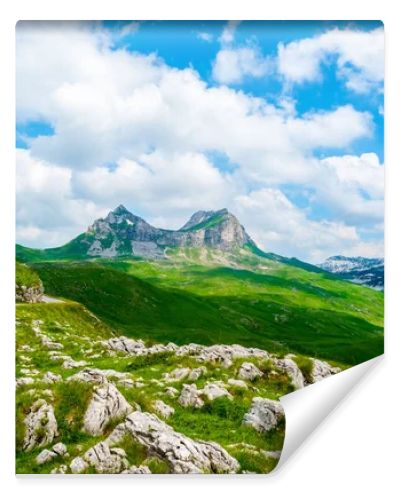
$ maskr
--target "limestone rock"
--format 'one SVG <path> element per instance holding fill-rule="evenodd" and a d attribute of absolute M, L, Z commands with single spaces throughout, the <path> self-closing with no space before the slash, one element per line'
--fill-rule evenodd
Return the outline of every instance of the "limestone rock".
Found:
<path fill-rule="evenodd" d="M 119 440 L 124 433 L 129 432 L 134 439 L 147 448 L 149 455 L 154 455 L 168 462 L 172 473 L 227 473 L 238 472 L 239 464 L 236 459 L 232 457 L 219 445 L 215 443 L 202 441 L 195 441 L 177 432 L 171 427 L 154 415 L 137 411 L 130 414 L 124 423 L 119 424 L 106 441 L 110 443 Z"/>
<path fill-rule="evenodd" d="M 227 383 L 231 386 L 240 388 L 247 389 L 248 387 L 245 381 L 243 380 L 239 380 L 230 378 Z"/>
<path fill-rule="evenodd" d="M 67 448 L 65 444 L 61 442 L 57 443 L 52 447 L 53 452 L 54 452 L 58 455 L 63 456 L 68 454 L 67 452 Z"/>
<path fill-rule="evenodd" d="M 249 425 L 261 432 L 267 432 L 277 427 L 277 426 L 284 418 L 284 411 L 282 405 L 276 401 L 259 397 L 255 397 L 252 401 L 252 405 L 250 411 L 245 414 L 243 422 L 245 425 Z"/>
<path fill-rule="evenodd" d="M 76 361 L 71 358 L 72 357 L 67 356 L 62 365 L 64 369 L 68 369 L 82 367 L 87 365 L 87 362 L 83 361 L 85 360 L 80 361 Z"/>
<path fill-rule="evenodd" d="M 151 473 L 150 469 L 146 466 L 131 466 L 130 468 L 123 471 L 122 470 L 122 474 L 151 474 Z"/>
<path fill-rule="evenodd" d="M 329 363 L 322 361 L 318 359 L 313 359 L 313 368 L 311 374 L 312 384 L 332 375 L 341 372 L 340 368 L 336 367 L 332 367 Z"/>
<path fill-rule="evenodd" d="M 80 457 L 76 457 L 71 461 L 70 466 L 71 472 L 74 474 L 79 474 L 85 471 L 89 466 L 89 464 L 82 458 Z"/>
<path fill-rule="evenodd" d="M 206 374 L 207 373 L 207 369 L 205 366 L 202 366 L 195 368 L 190 371 L 188 378 L 190 381 L 194 381 L 198 380 L 201 376 Z"/>
<path fill-rule="evenodd" d="M 165 391 L 168 396 L 174 398 L 179 394 L 179 393 L 178 389 L 175 388 L 171 386 L 172 387 L 167 387 Z"/>
<path fill-rule="evenodd" d="M 263 350 L 255 348 L 247 348 L 237 344 L 231 345 L 216 345 L 203 347 L 197 355 L 197 359 L 200 361 L 220 363 L 225 367 L 231 366 L 234 359 L 241 358 L 255 357 L 262 358 L 266 358 L 269 356 L 267 352 Z"/>
<path fill-rule="evenodd" d="M 95 388 L 93 395 L 85 414 L 84 419 L 84 431 L 94 436 L 102 434 L 105 427 L 110 420 L 114 418 L 122 418 L 132 411 L 132 407 L 114 385 L 110 383 L 107 383 Z"/>
<path fill-rule="evenodd" d="M 103 441 L 90 448 L 84 455 L 84 460 L 94 467 L 98 473 L 105 474 L 116 474 L 121 472 L 129 467 L 129 464 L 126 458 L 126 454 L 124 450 L 120 448 L 111 448 Z"/>
<path fill-rule="evenodd" d="M 253 363 L 249 362 L 244 362 L 241 366 L 238 371 L 238 377 L 244 380 L 248 380 L 252 381 L 262 376 L 263 374 Z"/>
<path fill-rule="evenodd" d="M 54 374 L 53 372 L 49 371 L 45 373 L 45 374 L 43 377 L 43 382 L 46 383 L 53 383 L 61 381 L 62 379 L 61 375 Z"/>
<path fill-rule="evenodd" d="M 68 466 L 64 464 L 61 465 L 51 470 L 51 474 L 66 474 L 68 470 Z"/>
<path fill-rule="evenodd" d="M 44 446 L 51 443 L 58 434 L 56 418 L 55 417 L 53 407 L 44 400 L 39 398 L 32 406 L 29 413 L 24 421 L 26 428 L 23 446 L 24 450 L 29 451 L 38 446 Z"/>
<path fill-rule="evenodd" d="M 184 384 L 180 395 L 178 400 L 181 405 L 185 407 L 194 406 L 192 407 L 199 408 L 204 405 L 204 401 L 200 398 L 201 392 L 197 388 L 196 384 Z"/>
<path fill-rule="evenodd" d="M 19 387 L 25 386 L 26 385 L 30 385 L 34 383 L 36 381 L 31 377 L 21 377 L 16 379 L 16 386 Z"/>
<path fill-rule="evenodd" d="M 296 390 L 305 387 L 305 380 L 303 375 L 301 371 L 297 365 L 294 360 L 293 361 L 290 357 L 286 357 L 282 359 L 276 359 L 275 364 L 278 368 L 287 374 L 291 380 L 293 386 Z"/>
<path fill-rule="evenodd" d="M 57 456 L 57 453 L 54 452 L 47 449 L 43 449 L 36 457 L 35 460 L 37 464 L 41 465 L 52 460 Z"/>
<path fill-rule="evenodd" d="M 218 398 L 223 397 L 227 397 L 232 400 L 232 395 L 223 387 L 219 384 L 215 383 L 207 383 L 201 392 L 211 401 Z"/>
<path fill-rule="evenodd" d="M 190 368 L 185 367 L 183 368 L 177 368 L 168 373 L 164 374 L 164 379 L 168 382 L 174 382 L 182 380 L 190 375 Z"/>
<path fill-rule="evenodd" d="M 174 408 L 168 405 L 161 400 L 156 400 L 153 404 L 154 411 L 164 418 L 168 418 L 175 413 L 175 412 Z"/>

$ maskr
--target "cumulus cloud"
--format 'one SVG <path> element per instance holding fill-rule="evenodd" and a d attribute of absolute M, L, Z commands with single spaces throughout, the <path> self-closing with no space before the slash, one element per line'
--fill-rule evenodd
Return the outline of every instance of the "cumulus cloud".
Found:
<path fill-rule="evenodd" d="M 197 38 L 205 42 L 211 43 L 212 42 L 214 38 L 212 34 L 208 32 L 198 32 L 197 34 Z"/>
<path fill-rule="evenodd" d="M 84 23 L 62 24 L 21 23 L 17 30 L 17 121 L 45 120 L 54 128 L 54 135 L 30 138 L 28 151 L 18 151 L 18 207 L 17 214 L 19 239 L 25 243 L 49 246 L 62 243 L 84 230 L 89 223 L 121 202 L 153 223 L 178 228 L 194 210 L 229 207 L 268 250 L 314 259 L 327 252 L 363 243 L 355 226 L 382 223 L 383 187 L 382 166 L 375 155 L 332 157 L 321 160 L 314 156 L 315 149 L 348 147 L 355 140 L 370 135 L 373 130 L 371 116 L 349 105 L 330 110 L 298 115 L 290 100 L 278 105 L 224 86 L 209 86 L 192 68 L 176 69 L 168 66 L 154 54 L 145 55 L 129 52 L 124 49 L 112 50 L 112 38 L 97 26 Z M 329 220 L 312 220 L 308 211 L 299 209 L 284 194 L 284 185 L 308 186 L 313 194 L 308 203 L 330 208 L 333 214 Z M 234 168 L 226 173 L 211 161 L 213 151 L 223 154 Z M 226 27 L 223 44 L 231 43 L 236 24 Z M 282 213 L 290 222 L 287 229 L 281 227 Z M 230 51 L 226 44 L 221 50 Z"/>
<path fill-rule="evenodd" d="M 257 48 L 249 47 L 221 49 L 217 54 L 216 58 L 213 64 L 212 73 L 214 79 L 218 82 L 224 84 L 236 84 L 241 83 L 244 78 L 248 76 L 258 78 L 266 75 L 271 69 L 271 64 L 269 60 L 263 56 Z"/>
<path fill-rule="evenodd" d="M 333 29 L 312 38 L 303 39 L 285 44 L 281 43 L 278 48 L 278 70 L 288 82 L 299 83 L 310 82 L 322 79 L 321 65 L 335 58 L 338 76 L 344 79 L 346 86 L 355 92 L 364 93 L 382 83 L 384 75 L 384 35 L 382 27 L 371 31 L 364 31 L 347 28 L 349 29 Z"/>

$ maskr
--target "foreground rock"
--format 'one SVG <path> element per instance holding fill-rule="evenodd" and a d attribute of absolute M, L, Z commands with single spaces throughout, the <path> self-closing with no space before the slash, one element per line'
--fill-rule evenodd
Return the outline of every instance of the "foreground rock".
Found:
<path fill-rule="evenodd" d="M 128 468 L 129 464 L 126 458 L 126 454 L 124 450 L 120 448 L 110 448 L 107 443 L 101 442 L 91 448 L 85 453 L 84 458 L 85 462 L 94 467 L 97 473 L 104 474 L 115 474 L 120 473 Z"/>
<path fill-rule="evenodd" d="M 191 406 L 195 408 L 199 408 L 203 406 L 205 402 L 201 398 L 201 391 L 198 390 L 196 384 L 184 384 L 180 395 L 178 401 L 182 406 L 187 407 Z"/>
<path fill-rule="evenodd" d="M 311 382 L 314 383 L 332 375 L 341 372 L 340 368 L 331 366 L 329 363 L 317 359 L 313 359 L 313 368 L 311 374 Z"/>
<path fill-rule="evenodd" d="M 305 387 L 305 379 L 301 371 L 295 362 L 289 357 L 286 357 L 282 359 L 276 359 L 275 362 L 276 367 L 277 367 L 287 374 L 291 380 L 293 386 L 296 390 Z"/>
<path fill-rule="evenodd" d="M 122 474 L 151 474 L 151 473 L 150 469 L 146 466 L 131 466 L 129 469 L 122 471 Z"/>
<path fill-rule="evenodd" d="M 236 459 L 232 457 L 219 445 L 215 443 L 202 441 L 195 441 L 179 433 L 156 416 L 152 414 L 136 411 L 128 416 L 124 423 L 118 425 L 105 442 L 110 446 L 117 444 L 127 432 L 137 441 L 145 447 L 150 455 L 154 455 L 168 463 L 172 473 L 233 473 L 238 471 L 239 465 Z"/>
<path fill-rule="evenodd" d="M 24 421 L 26 428 L 23 446 L 24 450 L 29 451 L 38 446 L 44 446 L 50 444 L 58 434 L 57 427 L 57 423 L 52 405 L 48 404 L 45 400 L 39 399 L 33 404 L 29 413 Z"/>
<path fill-rule="evenodd" d="M 277 427 L 280 422 L 284 419 L 284 411 L 282 405 L 276 401 L 259 397 L 253 398 L 251 409 L 249 412 L 245 414 L 243 421 L 244 425 L 249 425 L 261 432 L 267 432 Z"/>
<path fill-rule="evenodd" d="M 94 436 L 101 435 L 104 429 L 111 419 L 122 418 L 132 411 L 132 407 L 114 385 L 110 383 L 106 383 L 94 389 L 92 400 L 90 402 L 84 417 L 84 431 Z"/>
<path fill-rule="evenodd" d="M 245 362 L 240 367 L 238 372 L 238 376 L 240 379 L 253 381 L 257 378 L 261 377 L 263 374 L 253 363 L 249 362 Z"/>

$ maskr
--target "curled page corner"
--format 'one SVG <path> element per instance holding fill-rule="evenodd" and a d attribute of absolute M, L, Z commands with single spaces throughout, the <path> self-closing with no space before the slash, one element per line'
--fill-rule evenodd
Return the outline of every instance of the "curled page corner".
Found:
<path fill-rule="evenodd" d="M 297 451 L 303 443 L 325 419 L 355 387 L 367 373 L 371 370 L 383 359 L 383 355 L 381 355 L 316 383 L 282 397 L 280 401 L 284 409 L 286 422 L 285 439 L 280 459 L 275 471 L 280 470 Z"/>

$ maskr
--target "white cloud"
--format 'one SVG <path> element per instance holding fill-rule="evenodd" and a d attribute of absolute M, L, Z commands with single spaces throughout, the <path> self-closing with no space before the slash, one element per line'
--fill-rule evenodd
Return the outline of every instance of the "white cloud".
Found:
<path fill-rule="evenodd" d="M 214 37 L 213 36 L 211 33 L 207 32 L 198 32 L 197 34 L 197 38 L 203 41 L 210 43 L 212 42 Z"/>
<path fill-rule="evenodd" d="M 251 47 L 244 47 L 240 48 L 226 48 L 219 51 L 213 64 L 212 73 L 213 77 L 217 82 L 225 84 L 236 84 L 241 83 L 244 78 L 248 76 L 258 78 L 266 75 L 271 69 L 271 64 L 269 60 L 263 56 L 257 48 Z"/>
<path fill-rule="evenodd" d="M 224 28 L 220 38 L 220 42 L 223 44 L 229 44 L 233 42 L 235 33 L 237 27 L 240 23 L 240 21 L 235 20 L 233 21 L 229 21 L 225 27 Z"/>
<path fill-rule="evenodd" d="M 284 101 L 278 106 L 224 86 L 218 87 L 208 86 L 193 69 L 180 70 L 169 67 L 154 54 L 146 55 L 110 49 L 110 39 L 97 28 L 80 24 L 34 25 L 28 23 L 17 26 L 17 117 L 19 121 L 41 119 L 53 124 L 55 135 L 30 139 L 30 152 L 18 151 L 18 229 L 22 240 L 47 246 L 62 243 L 79 233 L 94 219 L 121 202 L 156 224 L 177 227 L 195 210 L 227 206 L 238 213 L 251 233 L 260 234 L 260 241 L 277 252 L 311 258 L 329 248 L 351 248 L 346 242 L 361 243 L 352 229 L 357 224 L 379 224 L 382 220 L 382 167 L 373 154 L 359 157 L 333 157 L 321 161 L 313 156 L 313 150 L 324 147 L 341 148 L 372 132 L 371 116 L 346 105 L 329 111 L 298 115 L 292 102 Z M 284 197 L 279 187 L 288 183 L 309 188 L 315 192 L 313 203 L 331 207 L 333 214 L 330 221 L 313 221 Z M 223 173 L 210 161 L 212 151 L 222 153 L 235 168 L 229 173 Z M 264 206 L 271 215 L 268 219 L 248 217 L 242 207 L 252 208 L 250 202 Z M 290 225 L 291 231 L 282 232 L 280 209 L 298 223 Z M 314 243 L 305 246 L 304 233 Z"/>
<path fill-rule="evenodd" d="M 315 81 L 322 79 L 321 65 L 336 58 L 337 72 L 338 76 L 344 79 L 348 88 L 359 93 L 363 93 L 382 83 L 384 75 L 384 33 L 382 27 L 368 32 L 348 28 L 350 29 L 334 29 L 312 38 L 303 39 L 286 44 L 280 43 L 278 50 L 278 70 L 288 82 L 299 83 Z"/>

